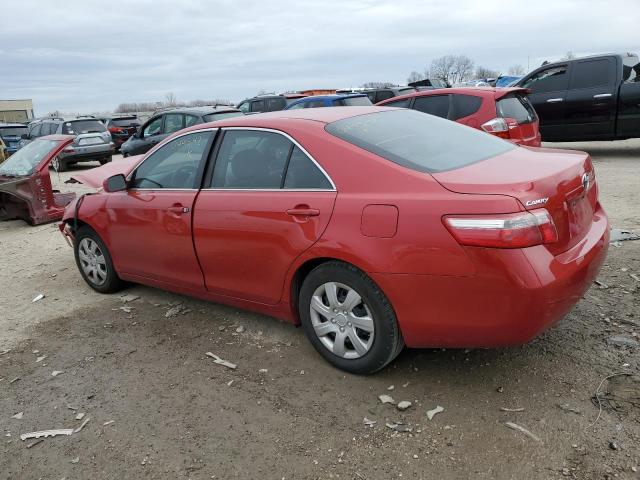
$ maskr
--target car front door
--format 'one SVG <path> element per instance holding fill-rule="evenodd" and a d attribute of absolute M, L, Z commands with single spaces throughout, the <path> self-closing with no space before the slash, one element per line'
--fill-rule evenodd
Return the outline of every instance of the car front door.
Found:
<path fill-rule="evenodd" d="M 106 206 L 109 219 L 109 240 L 116 268 L 123 273 L 165 284 L 170 290 L 172 286 L 194 290 L 204 290 L 201 271 L 193 247 L 191 228 L 194 201 L 198 192 L 206 158 L 216 132 L 214 128 L 178 136 L 151 153 L 133 172 L 128 180 L 127 190 L 110 194 Z"/>
<path fill-rule="evenodd" d="M 541 69 L 519 82 L 519 86 L 531 89 L 529 100 L 534 106 L 539 118 L 541 135 L 543 140 L 563 140 L 565 132 L 565 104 L 569 82 L 570 63 L 566 65 L 556 65 Z"/>
<path fill-rule="evenodd" d="M 617 66 L 614 56 L 592 59 L 576 60 L 573 65 L 570 81 L 565 103 L 565 136 L 567 140 L 609 139 L 614 136 L 616 115 L 617 97 Z"/>
<path fill-rule="evenodd" d="M 195 247 L 203 270 L 207 289 L 213 293 L 272 305 L 278 303 L 282 295 L 286 274 L 295 259 L 317 241 L 326 227 L 332 214 L 336 193 L 333 183 L 319 166 L 301 147 L 281 132 L 245 129 L 226 129 L 219 146 L 214 169 L 207 187 L 200 192 L 195 205 L 193 226 Z"/>

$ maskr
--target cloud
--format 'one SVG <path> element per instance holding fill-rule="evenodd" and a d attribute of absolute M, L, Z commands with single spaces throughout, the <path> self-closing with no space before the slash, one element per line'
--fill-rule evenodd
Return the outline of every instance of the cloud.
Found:
<path fill-rule="evenodd" d="M 640 50 L 637 29 L 640 5 L 636 0 L 615 0 L 608 2 L 605 16 L 599 1 L 561 0 L 541 0 L 530 6 L 495 0 L 424 1 L 332 0 L 298 2 L 275 0 L 269 2 L 249 0 L 188 1 L 150 0 L 122 1 L 108 4 L 91 0 L 67 0 L 63 5 L 27 0 L 3 4 L 3 19 L 16 18 L 20 21 L 4 22 L 0 34 L 0 56 L 3 60 L 2 98 L 33 98 L 38 115 L 53 110 L 86 112 L 111 110 L 121 102 L 162 100 L 167 92 L 174 92 L 180 100 L 223 98 L 238 101 L 263 89 L 268 91 L 355 86 L 371 80 L 404 83 L 411 70 L 423 70 L 435 56 L 463 52 L 485 67 L 505 71 L 512 64 L 535 67 L 545 59 L 554 60 L 570 50 L 577 54 Z"/>

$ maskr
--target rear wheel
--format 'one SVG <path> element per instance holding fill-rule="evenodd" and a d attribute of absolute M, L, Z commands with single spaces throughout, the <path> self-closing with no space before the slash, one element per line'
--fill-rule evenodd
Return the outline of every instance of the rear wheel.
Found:
<path fill-rule="evenodd" d="M 117 275 L 113 266 L 111 257 L 104 243 L 98 235 L 90 228 L 85 226 L 80 228 L 76 234 L 74 247 L 76 262 L 82 277 L 91 288 L 101 293 L 112 293 L 122 289 L 123 283 Z"/>
<path fill-rule="evenodd" d="M 365 274 L 351 265 L 340 262 L 328 262 L 315 268 L 304 281 L 300 293 L 298 308 L 303 328 L 308 338 L 319 353 L 328 361 L 339 368 L 356 374 L 366 374 L 375 372 L 383 368 L 399 354 L 404 345 L 392 306 L 377 285 Z"/>

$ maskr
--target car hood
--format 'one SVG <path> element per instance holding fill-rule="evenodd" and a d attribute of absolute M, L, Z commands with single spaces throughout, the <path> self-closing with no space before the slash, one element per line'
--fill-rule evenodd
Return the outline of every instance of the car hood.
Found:
<path fill-rule="evenodd" d="M 125 176 L 128 176 L 138 164 L 142 158 L 142 155 L 138 155 L 110 162 L 102 166 L 78 173 L 73 175 L 71 178 L 77 182 L 82 183 L 90 187 L 97 188 L 102 187 L 104 180 L 114 175 L 121 174 Z"/>

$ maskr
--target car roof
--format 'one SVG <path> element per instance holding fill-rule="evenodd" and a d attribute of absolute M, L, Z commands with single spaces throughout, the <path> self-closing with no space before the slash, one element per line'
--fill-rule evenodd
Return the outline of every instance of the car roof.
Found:
<path fill-rule="evenodd" d="M 188 113 L 200 115 L 205 115 L 213 113 L 235 112 L 240 111 L 236 108 L 231 106 L 203 106 L 199 107 L 180 107 L 159 111 L 156 114 L 156 115 L 168 113 Z"/>
<path fill-rule="evenodd" d="M 528 92 L 526 88 L 518 87 L 454 87 L 452 88 L 439 88 L 414 92 L 394 97 L 384 100 L 384 104 L 408 98 L 438 95 L 449 94 L 465 94 L 480 97 L 493 98 L 498 99 L 512 92 Z"/>

